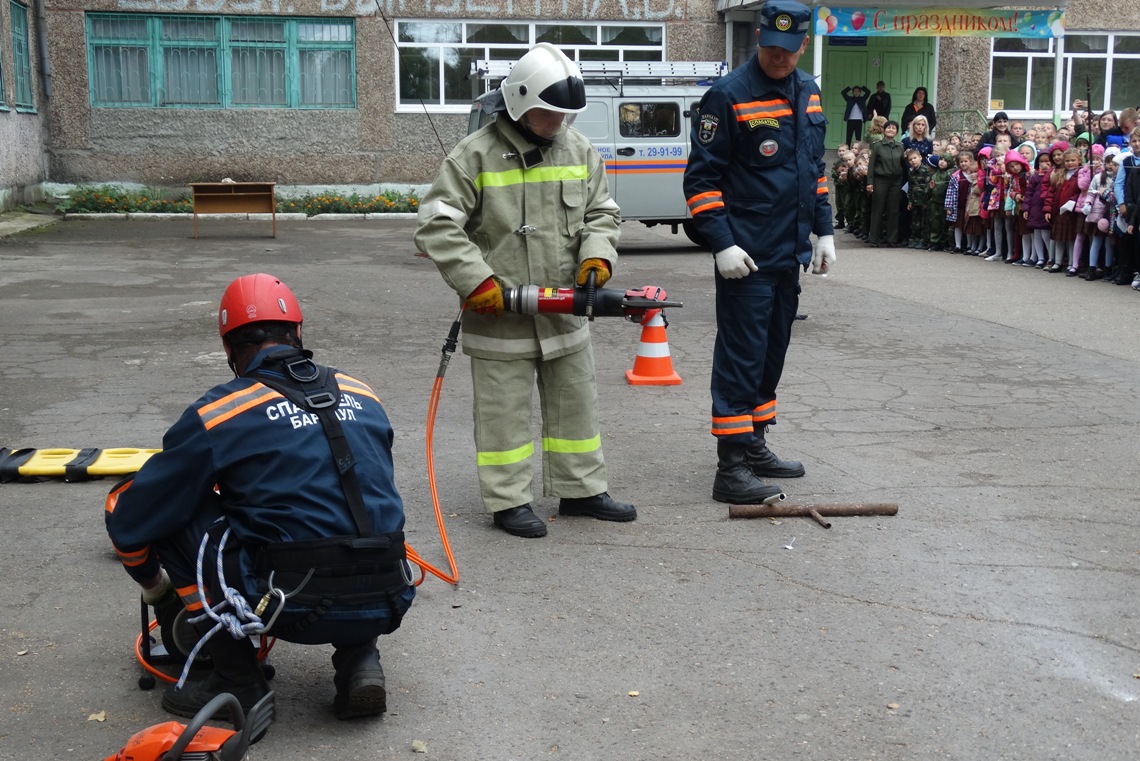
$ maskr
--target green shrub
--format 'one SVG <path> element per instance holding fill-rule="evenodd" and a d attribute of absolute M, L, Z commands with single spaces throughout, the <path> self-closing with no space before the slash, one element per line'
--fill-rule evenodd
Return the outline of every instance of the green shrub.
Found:
<path fill-rule="evenodd" d="M 160 189 L 146 189 L 139 191 L 127 191 L 117 186 L 105 185 L 96 187 L 84 186 L 77 187 L 67 199 L 57 205 L 57 210 L 66 213 L 115 213 L 138 212 L 165 213 L 190 213 L 193 207 L 187 192 L 173 194 L 169 191 Z"/>
<path fill-rule="evenodd" d="M 192 213 L 192 202 L 187 191 L 175 192 L 159 189 L 148 189 L 141 191 L 128 191 L 113 185 L 96 186 L 78 186 L 69 197 L 56 204 L 56 210 L 65 213 L 120 213 L 135 212 Z M 309 216 L 325 213 L 377 213 L 414 212 L 418 210 L 419 199 L 413 194 L 405 195 L 391 190 L 374 196 L 346 195 L 330 192 L 313 194 L 291 199 L 277 199 L 278 213 L 303 213 Z"/>
<path fill-rule="evenodd" d="M 406 195 L 392 191 L 388 191 L 374 196 L 363 196 L 356 194 L 345 195 L 333 192 L 307 195 L 293 199 L 278 200 L 278 212 L 304 213 L 309 216 L 326 213 L 339 213 L 343 214 L 360 213 L 415 213 L 418 209 L 419 200 L 414 194 Z"/>

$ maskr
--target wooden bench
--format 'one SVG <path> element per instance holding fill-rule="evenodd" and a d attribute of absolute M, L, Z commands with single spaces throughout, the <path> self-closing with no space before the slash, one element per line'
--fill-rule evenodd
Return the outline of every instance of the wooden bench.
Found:
<path fill-rule="evenodd" d="M 198 215 L 210 213 L 268 213 L 272 215 L 272 237 L 276 238 L 276 219 L 275 182 L 218 182 L 216 183 L 191 183 L 193 210 L 194 237 L 198 239 Z"/>

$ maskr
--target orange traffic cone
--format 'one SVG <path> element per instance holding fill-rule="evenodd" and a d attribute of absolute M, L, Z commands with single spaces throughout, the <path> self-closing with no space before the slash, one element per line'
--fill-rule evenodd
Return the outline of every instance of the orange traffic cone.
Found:
<path fill-rule="evenodd" d="M 666 334 L 665 321 L 659 308 L 648 311 L 642 321 L 643 329 L 633 368 L 625 373 L 629 385 L 679 385 L 683 381 L 673 369 Z"/>

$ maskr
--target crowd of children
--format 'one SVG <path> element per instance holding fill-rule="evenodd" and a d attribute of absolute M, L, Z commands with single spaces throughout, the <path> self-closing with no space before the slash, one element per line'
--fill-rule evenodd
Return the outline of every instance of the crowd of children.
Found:
<path fill-rule="evenodd" d="M 832 174 L 837 227 L 872 245 L 952 252 L 1045 271 L 1140 288 L 1136 227 L 1140 224 L 1140 138 L 1136 109 L 1126 109 L 1119 118 L 1112 112 L 1057 128 L 1051 123 L 1035 124 L 1029 128 L 998 113 L 988 133 L 953 134 L 947 139 L 931 139 L 924 124 L 912 125 L 900 144 L 896 140 L 898 125 L 879 116 L 872 120 L 867 140 L 840 146 Z"/>

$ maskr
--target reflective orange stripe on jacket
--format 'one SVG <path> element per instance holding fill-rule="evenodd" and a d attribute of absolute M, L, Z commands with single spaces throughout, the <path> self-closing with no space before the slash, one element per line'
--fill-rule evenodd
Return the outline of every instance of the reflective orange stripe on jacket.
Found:
<path fill-rule="evenodd" d="M 341 391 L 356 393 L 370 398 L 379 403 L 379 399 L 367 384 L 343 373 L 337 372 L 336 377 Z"/>
<path fill-rule="evenodd" d="M 189 612 L 194 613 L 202 611 L 204 607 L 204 603 L 200 594 L 197 584 L 184 587 L 176 588 L 176 592 Z"/>
<path fill-rule="evenodd" d="M 259 383 L 256 383 L 248 388 L 235 392 L 204 406 L 197 411 L 206 429 L 209 430 L 253 407 L 275 398 L 282 399 L 282 395 Z"/>
<path fill-rule="evenodd" d="M 687 199 L 687 204 L 691 215 L 695 216 L 700 213 L 711 209 L 724 207 L 723 197 L 721 191 L 715 190 L 698 194 Z"/>
<path fill-rule="evenodd" d="M 127 567 L 137 567 L 146 563 L 150 555 L 150 545 L 142 549 L 131 552 L 126 552 L 116 549 L 117 555 L 123 565 Z"/>
<path fill-rule="evenodd" d="M 777 119 L 781 117 L 790 117 L 793 113 L 792 107 L 788 100 L 781 98 L 767 101 L 755 101 L 744 103 L 734 104 L 733 108 L 738 122 L 746 122 L 758 119 Z"/>
<path fill-rule="evenodd" d="M 120 550 L 116 547 L 114 549 L 120 561 L 125 567 L 132 568 L 144 565 L 150 558 L 150 546 L 148 545 L 141 549 L 129 552 Z M 133 483 L 134 476 L 127 477 L 109 493 L 105 501 L 105 513 L 114 513 L 120 495 L 124 493 Z"/>
<path fill-rule="evenodd" d="M 113 513 L 116 507 L 119 496 L 129 488 L 133 483 L 133 475 L 128 478 L 126 478 L 109 493 L 105 501 L 105 512 L 109 513 Z"/>

